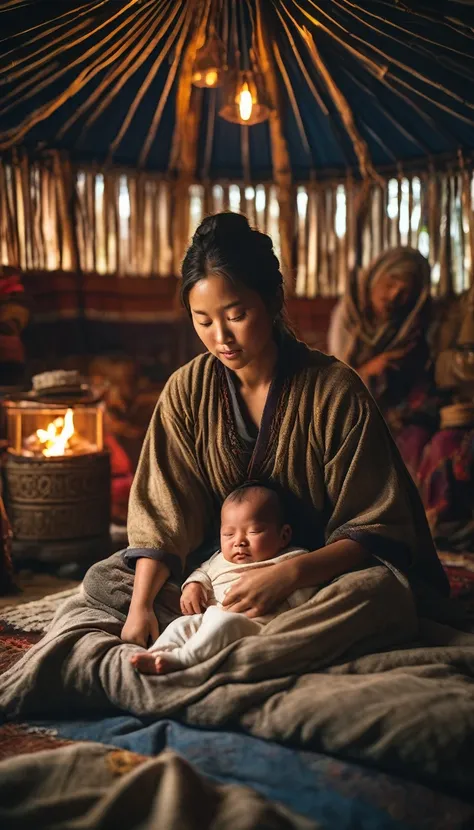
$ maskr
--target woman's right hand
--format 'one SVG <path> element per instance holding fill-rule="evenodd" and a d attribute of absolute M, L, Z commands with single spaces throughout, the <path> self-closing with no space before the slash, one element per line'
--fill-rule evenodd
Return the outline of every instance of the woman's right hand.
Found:
<path fill-rule="evenodd" d="M 121 632 L 121 639 L 125 642 L 135 644 L 147 648 L 156 641 L 159 635 L 159 625 L 155 614 L 153 608 L 142 606 L 133 606 L 133 602 L 132 604 Z"/>

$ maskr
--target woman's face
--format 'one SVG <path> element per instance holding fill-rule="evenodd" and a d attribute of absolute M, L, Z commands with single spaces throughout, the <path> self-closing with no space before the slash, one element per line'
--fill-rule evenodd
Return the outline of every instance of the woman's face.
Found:
<path fill-rule="evenodd" d="M 386 271 L 377 278 L 372 287 L 370 293 L 370 300 L 373 312 L 376 318 L 382 320 L 387 320 L 397 312 L 405 307 L 411 297 L 413 280 L 392 272 Z"/>
<path fill-rule="evenodd" d="M 233 283 L 220 275 L 210 275 L 197 282 L 189 292 L 189 303 L 194 327 L 205 347 L 225 365 L 235 371 L 241 369 L 265 356 L 273 343 L 273 323 L 271 315 L 259 294 L 247 288 L 240 283 Z"/>

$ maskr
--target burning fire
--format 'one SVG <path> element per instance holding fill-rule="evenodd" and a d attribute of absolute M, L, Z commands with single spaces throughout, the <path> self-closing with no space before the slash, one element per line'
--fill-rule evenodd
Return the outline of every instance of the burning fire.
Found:
<path fill-rule="evenodd" d="M 72 409 L 68 409 L 64 418 L 60 417 L 56 418 L 53 422 L 49 423 L 46 430 L 42 429 L 37 430 L 36 435 L 41 445 L 42 454 L 47 457 L 53 457 L 65 455 L 67 450 L 73 451 L 69 444 L 69 439 L 74 435 L 75 429 Z"/>
<path fill-rule="evenodd" d="M 75 431 L 73 410 L 69 408 L 63 416 L 59 416 L 47 425 L 46 429 L 39 428 L 25 439 L 22 451 L 24 455 L 33 456 L 41 456 L 49 458 L 82 454 L 97 452 L 97 446 Z"/>

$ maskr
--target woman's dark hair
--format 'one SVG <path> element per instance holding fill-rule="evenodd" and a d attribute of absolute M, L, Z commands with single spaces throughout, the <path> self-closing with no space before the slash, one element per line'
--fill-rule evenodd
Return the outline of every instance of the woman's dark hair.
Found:
<path fill-rule="evenodd" d="M 230 212 L 223 212 L 206 217 L 197 228 L 182 264 L 181 300 L 190 315 L 189 293 L 196 283 L 210 275 L 220 275 L 232 282 L 238 281 L 250 289 L 258 293 L 274 318 L 275 333 L 279 336 L 283 334 L 294 335 L 286 319 L 284 297 L 284 284 L 278 259 L 274 253 L 272 239 L 267 235 L 250 227 L 248 220 L 244 215 Z"/>

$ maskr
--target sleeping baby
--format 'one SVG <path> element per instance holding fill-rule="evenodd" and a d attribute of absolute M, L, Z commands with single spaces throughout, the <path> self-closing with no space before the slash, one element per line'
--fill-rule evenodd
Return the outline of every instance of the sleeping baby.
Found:
<path fill-rule="evenodd" d="M 259 484 L 247 484 L 233 491 L 224 501 L 221 511 L 221 549 L 191 574 L 183 584 L 180 604 L 183 616 L 172 621 L 149 649 L 132 656 L 131 663 L 137 671 L 149 674 L 162 674 L 198 664 L 211 657 L 231 643 L 246 636 L 259 634 L 265 624 L 278 615 L 307 601 L 315 592 L 315 588 L 300 589 L 292 593 L 284 603 L 265 617 L 251 619 L 243 614 L 226 610 L 222 604 L 227 591 L 248 570 L 265 567 L 308 551 L 301 549 L 288 547 L 292 533 L 290 525 L 284 522 L 282 505 L 279 496 L 274 490 Z"/>

